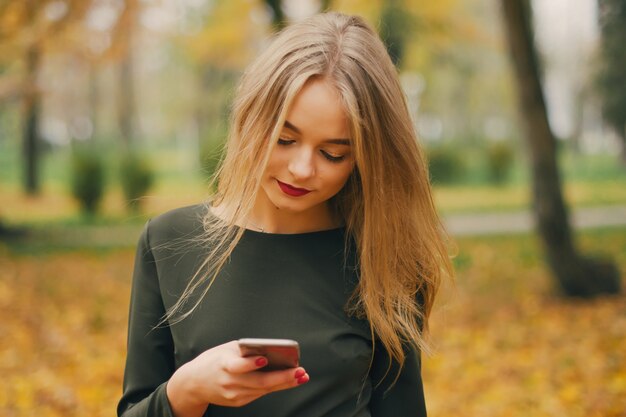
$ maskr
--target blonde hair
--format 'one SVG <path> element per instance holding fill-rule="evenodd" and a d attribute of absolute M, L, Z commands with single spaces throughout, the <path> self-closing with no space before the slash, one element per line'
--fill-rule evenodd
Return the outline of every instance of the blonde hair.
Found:
<path fill-rule="evenodd" d="M 284 29 L 242 76 L 235 98 L 225 156 L 215 178 L 217 191 L 210 204 L 229 208 L 219 218 L 210 212 L 205 216 L 203 238 L 211 250 L 200 271 L 195 275 L 178 301 L 167 313 L 165 320 L 182 320 L 197 307 L 242 236 L 247 216 L 252 210 L 269 157 L 281 131 L 291 102 L 309 79 L 319 77 L 331 83 L 339 93 L 350 121 L 351 143 L 356 167 L 344 187 L 330 202 L 346 226 L 346 235 L 356 242 L 360 281 L 346 308 L 349 313 L 368 320 L 373 335 L 380 339 L 390 356 L 402 366 L 405 360 L 407 343 L 422 351 L 428 351 L 428 320 L 441 280 L 453 274 L 447 248 L 447 237 L 436 212 L 432 197 L 426 160 L 419 146 L 395 68 L 376 32 L 362 18 L 335 13 L 323 13 Z M 184 313 L 183 307 L 199 289 L 201 293 Z"/>

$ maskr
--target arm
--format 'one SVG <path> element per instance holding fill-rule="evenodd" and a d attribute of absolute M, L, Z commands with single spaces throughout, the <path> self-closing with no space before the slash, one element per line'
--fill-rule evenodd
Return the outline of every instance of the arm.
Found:
<path fill-rule="evenodd" d="M 169 328 L 165 326 L 155 328 L 165 312 L 161 296 L 155 262 L 149 242 L 149 222 L 139 239 L 135 262 L 132 284 L 127 345 L 127 356 L 123 387 L 123 395 L 118 405 L 117 412 L 119 417 L 138 417 L 143 416 L 160 417 L 174 417 L 166 395 L 166 383 L 175 370 L 173 341 Z"/>
<path fill-rule="evenodd" d="M 420 354 L 411 349 L 406 351 L 406 360 L 396 383 L 392 385 L 398 370 L 398 364 L 394 361 L 391 367 L 389 367 L 389 356 L 383 346 L 378 340 L 375 347 L 374 359 L 370 373 L 373 389 L 370 401 L 370 409 L 372 417 L 383 417 L 387 416 L 402 417 L 427 417 L 421 373 L 421 363 Z"/>
<path fill-rule="evenodd" d="M 118 405 L 118 417 L 199 417 L 205 412 L 208 405 L 241 406 L 271 392 L 292 388 L 308 381 L 308 375 L 302 367 L 292 369 L 262 373 L 252 372 L 266 365 L 268 361 L 261 357 L 241 357 L 236 341 L 217 346 L 206 351 L 176 370 L 174 360 L 174 345 L 170 329 L 165 325 L 155 328 L 165 313 L 155 261 L 150 245 L 149 229 L 147 224 L 139 241 L 136 257 L 131 296 L 128 338 L 128 348 L 124 382 L 123 395 Z"/>

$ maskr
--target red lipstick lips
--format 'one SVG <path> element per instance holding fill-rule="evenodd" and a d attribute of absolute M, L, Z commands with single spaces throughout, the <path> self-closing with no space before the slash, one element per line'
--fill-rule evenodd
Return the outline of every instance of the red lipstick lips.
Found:
<path fill-rule="evenodd" d="M 311 191 L 310 190 L 299 188 L 294 187 L 288 184 L 282 182 L 278 180 L 276 180 L 279 186 L 284 193 L 290 196 L 297 197 L 302 196 L 307 194 Z"/>

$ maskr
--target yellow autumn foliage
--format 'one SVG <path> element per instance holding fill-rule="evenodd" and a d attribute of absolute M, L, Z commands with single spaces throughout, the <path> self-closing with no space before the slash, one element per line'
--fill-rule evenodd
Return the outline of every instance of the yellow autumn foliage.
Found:
<path fill-rule="evenodd" d="M 436 416 L 497 416 L 506 417 L 529 416 L 537 417 L 560 416 L 576 417 L 589 416 L 617 417 L 626 415 L 626 295 L 602 297 L 593 300 L 565 299 L 559 297 L 546 270 L 542 265 L 535 238 L 526 236 L 465 239 L 460 241 L 457 262 L 459 272 L 456 288 L 448 289 L 434 314 L 432 325 L 437 354 L 424 359 L 423 371 L 430 414 Z M 595 232 L 584 236 L 583 245 L 586 251 L 610 253 L 619 264 L 623 277 L 626 271 L 626 232 L 622 230 Z"/>
<path fill-rule="evenodd" d="M 561 299 L 557 296 L 547 272 L 541 263 L 536 241 L 532 236 L 461 239 L 455 261 L 458 271 L 457 285 L 444 289 L 431 323 L 436 354 L 423 358 L 423 374 L 429 415 L 440 417 L 456 416 L 611 417 L 625 416 L 626 401 L 626 296 L 601 297 L 591 301 Z M 134 250 L 94 251 L 18 254 L 0 246 L 0 373 L 0 415 L 8 417 L 45 416 L 63 417 L 84 416 L 113 416 L 120 395 L 124 362 L 129 291 Z M 581 244 L 586 251 L 605 250 L 619 263 L 623 277 L 626 270 L 626 229 L 599 232 L 587 232 Z"/>
<path fill-rule="evenodd" d="M 267 37 L 270 29 L 268 24 L 265 28 L 254 21 L 255 15 L 259 15 L 259 19 L 263 19 L 260 5 L 255 2 L 247 0 L 216 1 L 207 18 L 207 22 L 198 33 L 188 36 L 181 36 L 178 41 L 179 45 L 183 47 L 195 62 L 209 64 L 214 67 L 223 69 L 238 70 L 244 67 L 258 51 L 260 41 Z"/>

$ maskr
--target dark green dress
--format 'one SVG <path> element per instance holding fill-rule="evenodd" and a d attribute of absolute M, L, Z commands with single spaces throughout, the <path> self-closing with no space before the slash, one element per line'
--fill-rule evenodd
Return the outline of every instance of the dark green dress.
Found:
<path fill-rule="evenodd" d="M 301 364 L 311 377 L 309 382 L 293 389 L 269 394 L 243 407 L 235 408 L 210 405 L 205 415 L 213 417 L 420 417 L 426 414 L 418 353 L 410 352 L 400 377 L 392 388 L 388 390 L 398 368 L 392 368 L 385 378 L 389 358 L 377 342 L 372 369 L 368 372 L 372 349 L 370 330 L 366 321 L 347 316 L 344 307 L 358 279 L 353 252 L 344 257 L 344 229 L 295 234 L 272 234 L 246 230 L 227 264 L 193 314 L 178 324 L 154 328 L 168 308 L 175 303 L 207 252 L 195 239 L 202 233 L 201 219 L 206 210 L 203 204 L 171 211 L 154 219 L 147 224 L 139 241 L 132 286 L 128 338 L 128 349 L 122 397 L 118 406 L 118 416 L 172 416 L 165 389 L 167 382 L 175 370 L 207 349 L 240 338 L 284 338 L 298 340 L 301 350 Z"/>

